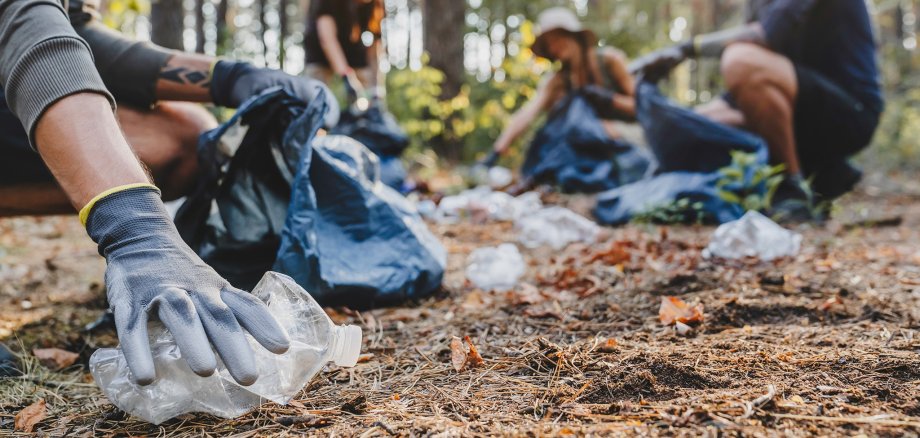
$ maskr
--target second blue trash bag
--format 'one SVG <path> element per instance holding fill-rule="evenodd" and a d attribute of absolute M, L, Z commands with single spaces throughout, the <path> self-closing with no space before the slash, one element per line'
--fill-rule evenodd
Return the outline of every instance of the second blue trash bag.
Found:
<path fill-rule="evenodd" d="M 637 90 L 637 117 L 645 132 L 646 138 L 657 162 L 654 176 L 600 194 L 594 213 L 599 222 L 609 225 L 622 224 L 654 208 L 684 199 L 702 207 L 702 215 L 710 222 L 722 223 L 738 219 L 745 213 L 741 206 L 725 201 L 719 194 L 718 184 L 720 177 L 719 170 L 731 164 L 733 150 L 753 154 L 757 165 L 766 165 L 768 161 L 768 149 L 761 138 L 744 131 L 714 122 L 688 109 L 676 105 L 663 96 L 654 83 L 640 81 Z M 724 187 L 729 191 L 735 187 Z"/>
<path fill-rule="evenodd" d="M 381 182 L 395 189 L 401 190 L 406 179 L 407 175 L 400 157 L 410 143 L 409 137 L 402 129 L 394 117 L 384 109 L 380 102 L 375 102 L 365 112 L 352 107 L 342 111 L 338 124 L 329 132 L 334 135 L 343 135 L 354 139 L 365 146 L 380 158 L 381 170 Z"/>
<path fill-rule="evenodd" d="M 575 192 L 594 193 L 614 188 L 641 178 L 649 167 L 649 159 L 636 148 L 622 141 L 611 139 L 598 115 L 586 98 L 576 91 L 571 93 L 554 107 L 548 117 L 546 124 L 537 133 L 530 145 L 522 170 L 523 176 L 535 182 L 557 184 L 564 192 Z"/>
<path fill-rule="evenodd" d="M 251 289 L 266 270 L 277 270 L 294 278 L 323 304 L 364 308 L 392 304 L 429 295 L 439 287 L 446 263 L 446 252 L 405 198 L 379 182 L 379 164 L 376 156 L 355 141 L 334 135 L 317 142 L 315 136 L 327 108 L 320 98 L 306 105 L 279 89 L 269 90 L 244 104 L 230 121 L 201 137 L 200 156 L 203 179 L 176 216 L 176 224 L 187 243 L 208 263 L 238 288 Z"/>

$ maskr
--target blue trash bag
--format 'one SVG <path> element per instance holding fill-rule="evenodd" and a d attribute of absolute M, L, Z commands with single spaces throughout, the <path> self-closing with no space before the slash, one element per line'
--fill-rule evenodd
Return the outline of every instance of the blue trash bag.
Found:
<path fill-rule="evenodd" d="M 312 155 L 304 154 L 302 168 L 309 168 L 309 172 L 300 173 L 294 183 L 294 193 L 275 269 L 291 276 L 313 294 L 321 303 L 361 308 L 401 303 L 408 299 L 424 297 L 440 287 L 446 264 L 446 250 L 429 231 L 411 203 L 391 188 L 380 183 L 377 157 L 355 140 L 342 136 L 328 136 L 314 141 Z"/>
<path fill-rule="evenodd" d="M 537 133 L 529 147 L 522 171 L 523 176 L 537 183 L 557 184 L 564 192 L 596 193 L 614 188 L 641 178 L 647 171 L 650 161 L 640 150 L 624 142 L 610 138 L 595 110 L 589 102 L 579 91 L 570 93 L 555 106 L 549 115 L 546 123 Z"/>
<path fill-rule="evenodd" d="M 407 172 L 400 157 L 396 156 L 378 156 L 379 160 L 380 174 L 380 181 L 387 186 L 392 188 L 402 193 L 406 193 L 405 184 L 407 177 Z"/>
<path fill-rule="evenodd" d="M 641 81 L 637 88 L 637 116 L 656 160 L 655 176 L 599 194 L 594 214 L 600 223 L 611 225 L 623 224 L 652 209 L 686 199 L 700 210 L 687 215 L 688 221 L 702 219 L 707 222 L 722 223 L 740 218 L 745 213 L 741 206 L 724 200 L 717 186 L 721 177 L 719 170 L 732 164 L 732 151 L 739 151 L 755 155 L 755 166 L 768 164 L 768 149 L 761 138 L 744 131 L 711 121 L 689 109 L 675 105 L 662 95 L 655 84 Z M 737 191 L 743 188 L 727 185 L 720 190 Z M 766 191 L 766 185 L 762 183 L 758 190 Z"/>
<path fill-rule="evenodd" d="M 381 169 L 381 182 L 395 189 L 401 190 L 406 179 L 406 172 L 399 158 L 410 143 L 410 139 L 392 115 L 388 112 L 377 102 L 366 111 L 360 111 L 355 108 L 350 108 L 342 111 L 338 124 L 331 130 L 330 134 L 348 136 L 358 141 L 380 157 Z"/>
<path fill-rule="evenodd" d="M 178 213 L 175 221 L 184 240 L 209 264 L 238 288 L 251 289 L 266 271 L 275 270 L 293 277 L 323 304 L 365 308 L 422 297 L 438 290 L 446 262 L 445 251 L 405 199 L 380 183 L 376 156 L 354 142 L 352 149 L 361 149 L 368 158 L 360 160 L 328 148 L 314 150 L 315 135 L 327 110 L 323 98 L 306 105 L 278 88 L 267 91 L 245 103 L 230 121 L 202 136 L 199 151 L 203 178 Z"/>

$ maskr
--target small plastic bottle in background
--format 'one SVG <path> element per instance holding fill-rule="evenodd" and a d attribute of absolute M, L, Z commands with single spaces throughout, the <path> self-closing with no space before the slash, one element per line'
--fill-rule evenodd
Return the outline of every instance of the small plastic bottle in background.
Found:
<path fill-rule="evenodd" d="M 97 384 L 113 404 L 130 414 L 156 424 L 187 413 L 198 412 L 208 413 L 224 418 L 236 418 L 268 401 L 286 405 L 317 374 L 330 362 L 343 367 L 354 367 L 360 353 L 362 334 L 358 326 L 336 326 L 312 297 L 289 277 L 269 271 L 252 292 L 255 296 L 264 301 L 291 338 L 291 349 L 283 355 L 276 355 L 266 350 L 249 336 L 259 370 L 259 378 L 252 386 L 242 387 L 234 381 L 221 362 L 215 375 L 205 378 L 196 375 L 182 358 L 171 334 L 161 326 L 151 325 L 151 346 L 157 373 L 157 380 L 147 387 L 134 384 L 121 349 L 100 349 L 90 358 L 90 369 Z"/>

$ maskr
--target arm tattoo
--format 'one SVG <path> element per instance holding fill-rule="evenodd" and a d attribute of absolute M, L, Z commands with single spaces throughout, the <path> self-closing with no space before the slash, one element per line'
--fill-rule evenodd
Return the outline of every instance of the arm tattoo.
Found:
<path fill-rule="evenodd" d="M 160 73 L 160 79 L 180 84 L 197 86 L 203 88 L 209 87 L 211 78 L 209 72 L 203 71 L 181 66 L 165 66 Z"/>

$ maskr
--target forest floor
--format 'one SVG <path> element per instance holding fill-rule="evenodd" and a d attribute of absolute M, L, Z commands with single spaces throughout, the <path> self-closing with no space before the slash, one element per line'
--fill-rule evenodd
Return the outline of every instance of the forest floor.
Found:
<path fill-rule="evenodd" d="M 714 229 L 707 227 L 630 226 L 607 230 L 601 243 L 571 246 L 563 251 L 524 251 L 530 267 L 524 281 L 511 292 L 492 293 L 474 289 L 464 278 L 465 258 L 475 248 L 516 241 L 510 224 L 431 225 L 451 253 L 444 291 L 427 300 L 402 307 L 360 313 L 339 309 L 328 311 L 336 322 L 362 325 L 365 335 L 363 360 L 354 369 L 327 368 L 287 407 L 271 404 L 232 422 L 204 415 L 186 415 L 157 427 L 125 416 L 103 397 L 84 367 L 95 348 L 116 343 L 113 330 L 89 334 L 82 329 L 104 312 L 103 264 L 75 218 L 9 219 L 0 221 L 0 339 L 24 355 L 30 367 L 25 377 L 0 380 L 0 435 L 13 433 L 15 414 L 40 399 L 46 400 L 46 416 L 34 430 L 49 436 L 134 435 L 248 436 L 298 434 L 358 436 L 597 435 L 820 435 L 917 436 L 920 432 L 920 188 L 877 178 L 840 202 L 839 218 L 822 228 L 799 228 L 806 238 L 800 256 L 771 263 L 708 261 L 700 255 Z M 684 336 L 659 321 L 659 305 L 666 295 L 704 306 L 705 320 Z M 31 359 L 32 348 L 55 347 L 81 354 L 76 364 L 63 371 L 50 371 Z M 450 342 L 468 335 L 484 360 L 458 372 L 452 364 Z M 587 204 L 583 197 L 560 200 L 578 211 Z"/>

